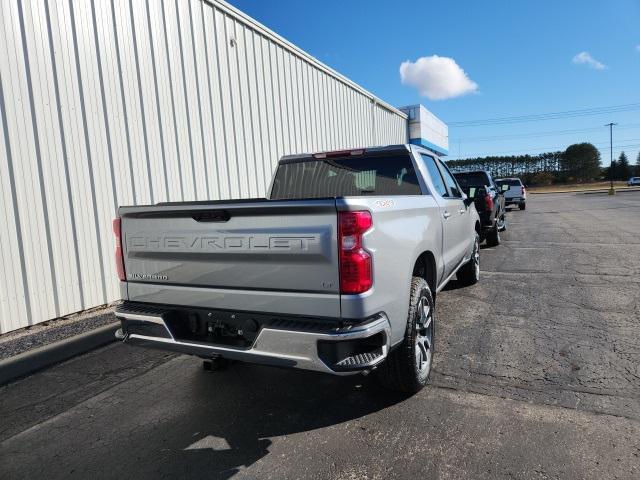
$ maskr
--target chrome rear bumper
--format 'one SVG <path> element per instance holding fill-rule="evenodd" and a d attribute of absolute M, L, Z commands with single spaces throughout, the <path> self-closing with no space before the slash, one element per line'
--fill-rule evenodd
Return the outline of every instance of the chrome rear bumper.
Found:
<path fill-rule="evenodd" d="M 120 332 L 119 337 L 127 344 L 171 351 L 203 357 L 221 356 L 225 358 L 252 363 L 311 370 L 340 375 L 350 374 L 372 369 L 384 360 L 389 352 L 391 333 L 389 320 L 384 314 L 367 323 L 324 332 L 299 331 L 265 327 L 261 329 L 257 337 L 250 348 L 244 349 L 198 342 L 192 342 L 174 338 L 161 315 L 152 315 L 117 311 L 116 316 L 122 320 L 163 326 L 167 333 L 165 337 Z M 319 344 L 330 342 L 349 342 L 369 339 L 380 334 L 380 345 L 374 354 L 366 356 L 357 355 L 357 361 L 342 361 L 337 365 L 322 359 L 319 351 Z"/>

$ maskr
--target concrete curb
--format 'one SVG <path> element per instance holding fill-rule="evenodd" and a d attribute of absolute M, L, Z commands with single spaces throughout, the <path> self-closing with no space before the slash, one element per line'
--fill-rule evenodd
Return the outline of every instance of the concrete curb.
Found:
<path fill-rule="evenodd" d="M 536 195 L 554 194 L 565 193 L 581 193 L 585 194 L 592 193 L 600 193 L 604 192 L 607 193 L 609 189 L 607 188 L 600 189 L 576 190 L 551 191 L 539 192 L 535 192 L 527 190 L 527 194 Z M 640 189 L 632 187 L 616 187 L 616 193 L 627 192 L 640 191 Z"/>
<path fill-rule="evenodd" d="M 632 188 L 628 189 L 615 189 L 615 194 L 623 194 L 627 193 L 640 192 L 640 189 L 635 188 Z M 608 194 L 609 190 L 607 189 L 605 190 L 596 190 L 584 191 L 581 193 L 587 195 L 590 194 Z"/>
<path fill-rule="evenodd" d="M 121 326 L 118 321 L 91 331 L 67 338 L 54 343 L 37 348 L 0 361 L 0 385 L 4 384 L 36 371 L 71 358 L 78 355 L 115 341 L 115 331 Z"/>

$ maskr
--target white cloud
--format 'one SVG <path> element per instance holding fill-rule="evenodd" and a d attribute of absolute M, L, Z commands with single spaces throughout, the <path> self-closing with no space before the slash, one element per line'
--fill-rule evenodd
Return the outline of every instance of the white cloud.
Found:
<path fill-rule="evenodd" d="M 584 64 L 593 69 L 600 70 L 606 69 L 605 65 L 591 56 L 591 54 L 585 51 L 583 51 L 574 56 L 572 60 L 573 64 Z"/>
<path fill-rule="evenodd" d="M 407 60 L 400 65 L 400 74 L 402 83 L 416 88 L 421 96 L 424 96 L 432 100 L 441 100 L 460 96 L 477 91 L 478 85 L 468 77 L 462 68 L 451 58 L 435 55 L 427 57 L 420 57 L 414 62 Z"/>

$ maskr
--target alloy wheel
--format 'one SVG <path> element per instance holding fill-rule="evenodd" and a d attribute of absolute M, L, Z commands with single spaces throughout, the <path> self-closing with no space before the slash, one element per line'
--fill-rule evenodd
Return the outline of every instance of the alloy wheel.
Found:
<path fill-rule="evenodd" d="M 423 296 L 420 299 L 417 310 L 418 318 L 416 322 L 416 332 L 415 349 L 416 365 L 421 376 L 428 375 L 431 367 L 433 352 L 433 309 L 427 298 Z"/>
<path fill-rule="evenodd" d="M 479 279 L 480 275 L 480 260 L 479 245 L 479 241 L 477 236 L 474 244 L 474 248 L 472 256 L 472 260 L 474 264 L 474 268 L 475 274 L 476 279 Z"/>

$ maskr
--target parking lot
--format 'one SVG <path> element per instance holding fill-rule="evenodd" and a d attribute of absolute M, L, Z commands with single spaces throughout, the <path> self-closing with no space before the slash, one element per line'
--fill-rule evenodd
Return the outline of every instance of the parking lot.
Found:
<path fill-rule="evenodd" d="M 0 388 L 0 478 L 214 478 L 506 478 L 640 478 L 640 192 L 626 192 L 610 197 L 605 194 L 552 194 L 531 196 L 526 211 L 511 210 L 501 246 L 481 251 L 482 282 L 470 288 L 456 288 L 455 281 L 438 295 L 435 369 L 430 386 L 409 399 L 380 389 L 371 377 L 336 378 L 319 374 L 237 364 L 222 372 L 204 373 L 198 359 L 113 344 Z"/>

